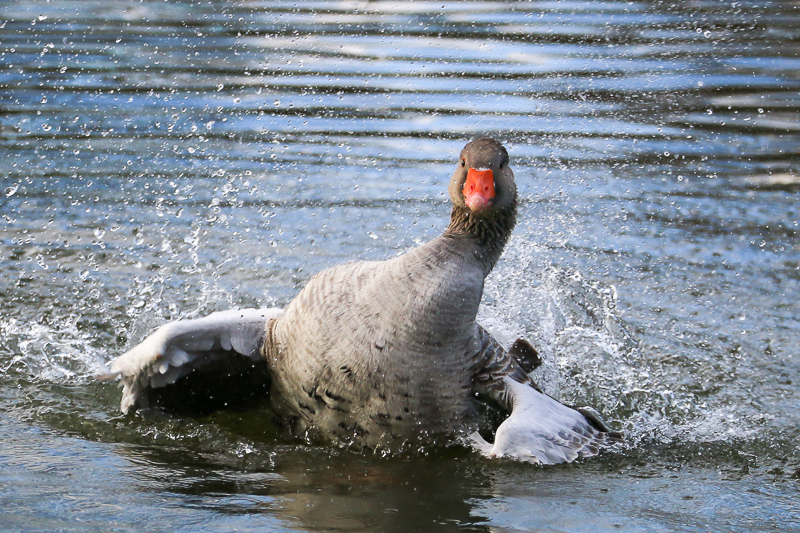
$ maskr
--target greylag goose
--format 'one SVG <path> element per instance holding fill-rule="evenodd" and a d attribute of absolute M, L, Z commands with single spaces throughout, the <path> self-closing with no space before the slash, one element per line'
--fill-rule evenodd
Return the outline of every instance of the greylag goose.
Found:
<path fill-rule="evenodd" d="M 489 457 L 506 456 L 535 463 L 559 463 L 597 454 L 600 446 L 620 440 L 620 434 L 609 430 L 589 408 L 571 409 L 541 392 L 527 375 L 536 352 L 523 340 L 507 351 L 476 320 L 485 279 L 496 264 L 516 222 L 517 191 L 506 148 L 492 138 L 480 138 L 467 144 L 461 153 L 448 188 L 453 205 L 450 224 L 441 236 L 394 259 L 345 264 L 317 273 L 285 309 L 250 309 L 215 312 L 204 318 L 167 323 L 129 351 L 112 362 L 109 377 L 122 376 L 122 412 L 149 406 L 150 393 L 173 384 L 197 370 L 239 360 L 266 363 L 270 406 L 279 420 L 296 435 L 374 450 L 402 449 L 441 435 L 466 435 L 476 428 L 477 398 L 488 398 L 510 415 L 497 427 L 492 444 L 475 431 L 468 436 L 473 447 Z"/>

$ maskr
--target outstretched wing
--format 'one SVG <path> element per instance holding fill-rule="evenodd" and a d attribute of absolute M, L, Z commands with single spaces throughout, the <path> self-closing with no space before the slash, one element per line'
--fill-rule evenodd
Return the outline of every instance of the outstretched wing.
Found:
<path fill-rule="evenodd" d="M 199 319 L 170 322 L 162 326 L 131 350 L 111 362 L 109 374 L 97 377 L 102 380 L 109 380 L 120 375 L 123 387 L 121 410 L 126 414 L 132 407 L 147 407 L 148 391 L 170 385 L 193 371 L 227 359 L 243 356 L 255 362 L 260 360 L 261 347 L 264 341 L 268 322 L 280 317 L 283 311 L 276 308 L 266 309 L 247 309 L 216 312 Z"/>
<path fill-rule="evenodd" d="M 478 337 L 482 343 L 483 363 L 475 374 L 474 385 L 475 390 L 492 398 L 510 412 L 510 416 L 497 428 L 493 445 L 487 442 L 476 432 L 471 436 L 475 447 L 490 458 L 506 456 L 533 463 L 550 464 L 570 462 L 577 458 L 596 455 L 602 446 L 621 441 L 622 435 L 607 428 L 591 409 L 585 408 L 574 409 L 562 404 L 540 391 L 533 383 L 518 361 L 484 330 L 479 326 Z"/>

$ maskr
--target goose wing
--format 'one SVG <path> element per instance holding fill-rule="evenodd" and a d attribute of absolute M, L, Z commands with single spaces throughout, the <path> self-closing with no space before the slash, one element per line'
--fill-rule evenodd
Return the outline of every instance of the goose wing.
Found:
<path fill-rule="evenodd" d="M 596 455 L 601 447 L 623 440 L 619 432 L 610 431 L 591 408 L 574 408 L 564 405 L 540 391 L 531 380 L 516 357 L 504 348 L 482 328 L 478 326 L 478 338 L 480 342 L 482 359 L 474 378 L 474 390 L 495 400 L 511 414 L 497 429 L 493 443 L 488 442 L 476 432 L 472 436 L 473 446 L 488 457 L 509 457 L 533 463 L 548 464 L 570 462 L 578 458 Z"/>
<path fill-rule="evenodd" d="M 128 413 L 131 409 L 148 407 L 148 391 L 168 386 L 197 369 L 202 369 L 244 358 L 256 363 L 261 360 L 261 350 L 269 323 L 282 315 L 281 308 L 233 310 L 213 313 L 204 318 L 171 322 L 162 326 L 133 348 L 111 362 L 109 373 L 97 377 L 101 380 L 109 380 L 121 375 L 123 393 L 120 407 L 123 413 Z"/>

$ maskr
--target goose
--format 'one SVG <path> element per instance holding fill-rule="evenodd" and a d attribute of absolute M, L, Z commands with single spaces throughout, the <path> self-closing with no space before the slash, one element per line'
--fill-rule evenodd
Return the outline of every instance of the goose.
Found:
<path fill-rule="evenodd" d="M 106 379 L 122 376 L 122 413 L 151 406 L 153 395 L 209 368 L 218 373 L 241 362 L 265 367 L 259 379 L 268 384 L 270 408 L 281 424 L 297 437 L 371 450 L 402 450 L 444 436 L 461 436 L 477 451 L 488 457 L 506 457 L 538 464 L 562 463 L 597 454 L 600 449 L 623 439 L 621 433 L 609 430 L 593 409 L 567 407 L 541 391 L 528 376 L 539 358 L 531 345 L 522 338 L 507 350 L 476 321 L 486 278 L 498 261 L 517 220 L 517 192 L 507 150 L 495 139 L 484 137 L 469 142 L 461 152 L 448 187 L 452 208 L 450 223 L 442 235 L 391 260 L 347 263 L 317 273 L 284 309 L 242 309 L 216 312 L 202 318 L 166 323 L 125 354 L 112 361 Z M 476 429 L 477 404 L 482 398 L 496 406 L 508 416 L 497 428 L 490 444 Z M 204 395 L 204 390 L 194 390 L 190 398 Z M 251 378 L 240 386 L 253 387 Z"/>

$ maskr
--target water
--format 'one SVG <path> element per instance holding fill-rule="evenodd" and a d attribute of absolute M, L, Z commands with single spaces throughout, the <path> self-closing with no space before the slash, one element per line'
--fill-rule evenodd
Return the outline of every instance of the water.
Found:
<path fill-rule="evenodd" d="M 180 2 L 118 2 L 21 1 L 0 3 L 0 442 L 0 526 L 3 530 L 350 531 L 800 531 L 799 369 L 800 219 L 800 15 L 792 2 Z M 569 402 L 593 405 L 629 437 L 626 446 L 580 464 L 543 468 L 483 458 L 458 448 L 390 459 L 286 442 L 261 407 L 197 418 L 154 414 L 119 416 L 119 389 L 91 377 L 160 323 L 237 306 L 282 306 L 320 269 L 349 260 L 389 258 L 440 233 L 450 214 L 444 192 L 454 159 L 466 141 L 481 134 L 499 137 L 511 153 L 522 201 L 519 227 L 487 287 L 481 318 L 507 340 L 525 334 L 546 358 L 537 378 L 547 391 Z"/>

